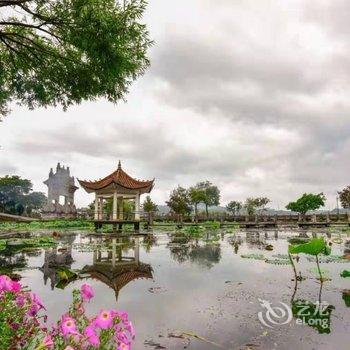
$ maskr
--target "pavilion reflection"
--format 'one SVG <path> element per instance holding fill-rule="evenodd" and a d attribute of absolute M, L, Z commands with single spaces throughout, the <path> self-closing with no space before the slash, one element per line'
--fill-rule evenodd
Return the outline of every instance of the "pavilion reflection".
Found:
<path fill-rule="evenodd" d="M 81 271 L 81 275 L 98 280 L 114 290 L 116 299 L 117 301 L 121 289 L 129 283 L 139 279 L 153 279 L 153 270 L 150 264 L 141 263 L 139 256 L 139 249 L 140 245 L 139 238 L 135 237 L 130 244 L 125 245 L 125 241 L 121 238 L 113 238 L 111 241 L 111 248 L 106 251 L 101 248 L 101 245 L 97 245 L 93 252 L 93 258 L 92 265 L 86 265 Z"/>

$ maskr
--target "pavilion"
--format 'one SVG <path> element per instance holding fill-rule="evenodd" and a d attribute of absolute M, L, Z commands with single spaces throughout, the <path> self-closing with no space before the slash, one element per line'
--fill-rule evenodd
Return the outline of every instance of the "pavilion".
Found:
<path fill-rule="evenodd" d="M 119 161 L 117 170 L 102 179 L 95 181 L 78 180 L 81 186 L 89 193 L 95 193 L 95 197 L 94 220 L 96 228 L 102 227 L 103 224 L 108 224 L 119 225 L 120 230 L 123 223 L 134 223 L 135 229 L 139 229 L 140 215 L 140 196 L 145 193 L 150 193 L 154 185 L 154 180 L 144 181 L 133 178 L 122 169 L 121 162 Z M 135 208 L 132 217 L 125 217 L 123 210 L 123 200 L 134 200 Z M 112 210 L 111 214 L 105 213 L 103 209 L 105 199 L 113 198 Z"/>

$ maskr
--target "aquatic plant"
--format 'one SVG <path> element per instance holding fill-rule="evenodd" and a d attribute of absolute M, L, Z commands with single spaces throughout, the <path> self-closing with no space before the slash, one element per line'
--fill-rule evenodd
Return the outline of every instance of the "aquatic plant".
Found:
<path fill-rule="evenodd" d="M 186 235 L 193 237 L 198 237 L 198 238 L 202 236 L 205 230 L 206 229 L 202 226 L 198 225 L 193 225 L 189 226 L 186 226 L 180 230 L 180 231 Z"/>
<path fill-rule="evenodd" d="M 126 312 L 114 310 L 101 310 L 95 317 L 87 317 L 85 313 L 85 303 L 90 301 L 95 294 L 89 285 L 83 285 L 80 290 L 74 289 L 73 294 L 73 302 L 69 309 L 50 330 L 46 325 L 47 315 L 44 313 L 46 309 L 38 296 L 22 287 L 19 283 L 12 280 L 4 274 L 0 278 L 0 350 L 13 349 L 42 350 L 46 349 L 65 350 L 70 349 L 79 350 L 104 349 L 102 350 L 117 349 L 126 350 L 130 349 L 132 340 L 135 336 L 135 332 Z"/>
<path fill-rule="evenodd" d="M 342 298 L 344 301 L 346 306 L 349 307 L 350 307 L 350 290 L 344 290 L 342 294 Z"/>
<path fill-rule="evenodd" d="M 340 255 L 330 255 L 328 256 L 320 256 L 319 258 L 319 262 L 322 263 L 350 263 L 350 260 L 347 259 Z M 317 259 L 313 256 L 307 256 L 307 260 L 310 262 L 315 262 L 316 260 Z"/>
<path fill-rule="evenodd" d="M 350 277 L 350 270 L 343 270 L 340 274 L 341 277 L 345 278 Z"/>
<path fill-rule="evenodd" d="M 34 249 L 38 248 L 51 247 L 57 244 L 57 242 L 53 237 L 47 236 L 36 236 L 38 237 L 27 238 L 19 239 L 21 238 L 14 239 L 10 239 L 4 240 L 5 242 L 5 248 L 1 250 L 11 253 L 15 253 L 21 251 L 25 249 Z"/>
<path fill-rule="evenodd" d="M 0 223 L 0 232 L 9 231 L 32 231 L 50 229 L 86 229 L 93 230 L 94 226 L 91 221 L 78 219 L 70 220 L 58 219 L 60 220 L 40 221 L 34 221 L 25 223 L 7 222 Z"/>
<path fill-rule="evenodd" d="M 221 225 L 219 221 L 207 221 L 202 224 L 204 225 L 206 229 L 215 230 L 216 230 L 220 229 Z"/>
<path fill-rule="evenodd" d="M 265 259 L 265 262 L 269 264 L 280 265 L 289 265 L 291 264 L 290 260 L 286 259 Z"/>
<path fill-rule="evenodd" d="M 260 260 L 264 260 L 266 259 L 264 255 L 262 254 L 242 254 L 241 257 L 244 258 L 249 259 Z"/>
<path fill-rule="evenodd" d="M 306 243 L 301 244 L 297 245 L 289 245 L 288 250 L 289 255 L 291 264 L 292 264 L 295 275 L 296 275 L 296 268 L 292 258 L 290 254 L 298 254 L 303 253 L 309 255 L 315 256 L 317 267 L 319 274 L 321 283 L 323 280 L 323 276 L 319 264 L 319 255 L 322 254 L 326 255 L 330 255 L 331 251 L 331 247 L 328 247 L 323 237 L 319 238 L 315 238 Z"/>

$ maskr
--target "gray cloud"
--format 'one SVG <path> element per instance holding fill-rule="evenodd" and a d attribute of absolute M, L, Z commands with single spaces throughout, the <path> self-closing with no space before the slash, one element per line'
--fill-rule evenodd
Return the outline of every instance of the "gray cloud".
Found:
<path fill-rule="evenodd" d="M 171 13 L 163 0 L 152 0 L 150 4 L 148 20 L 156 44 L 152 51 L 152 66 L 146 77 L 135 83 L 128 99 L 128 105 L 110 106 L 103 102 L 97 105 L 84 104 L 64 114 L 53 109 L 48 112 L 28 112 L 20 112 L 12 117 L 17 120 L 2 126 L 5 130 L 17 130 L 12 139 L 5 135 L 8 155 L 0 170 L 9 168 L 31 171 L 39 184 L 48 167 L 60 159 L 69 162 L 77 176 L 91 178 L 105 175 L 118 159 L 124 160 L 136 174 L 145 178 L 157 177 L 155 197 L 163 202 L 169 191 L 178 184 L 189 185 L 206 178 L 218 184 L 222 191 L 224 202 L 253 195 L 268 195 L 273 201 L 273 205 L 283 205 L 300 193 L 311 191 L 325 191 L 331 198 L 337 190 L 349 183 L 350 161 L 348 155 L 350 144 L 350 80 L 350 50 L 347 20 L 350 4 L 340 0 L 297 2 L 207 0 L 179 0 Z M 37 125 L 29 125 L 26 121 L 29 115 Z"/>

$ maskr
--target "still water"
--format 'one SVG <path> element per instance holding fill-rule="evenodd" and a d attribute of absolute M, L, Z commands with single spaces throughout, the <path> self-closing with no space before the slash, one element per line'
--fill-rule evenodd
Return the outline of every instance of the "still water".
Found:
<path fill-rule="evenodd" d="M 296 265 L 303 278 L 296 278 L 292 268 L 286 259 L 288 238 L 298 236 L 326 236 L 326 232 L 272 231 L 221 231 L 217 234 L 210 234 L 204 239 L 189 239 L 173 232 L 154 231 L 148 236 L 132 236 L 124 238 L 109 236 L 97 236 L 81 233 L 66 233 L 58 238 L 60 244 L 57 248 L 24 253 L 10 259 L 24 259 L 25 266 L 18 272 L 22 277 L 21 282 L 40 295 L 46 306 L 52 322 L 56 321 L 71 302 L 71 291 L 87 282 L 94 288 L 96 295 L 88 306 L 89 313 L 95 313 L 104 308 L 117 308 L 128 312 L 137 332 L 134 349 L 305 349 L 350 349 L 350 326 L 349 307 L 350 279 L 340 277 L 340 271 L 350 268 L 350 260 L 321 262 L 322 271 L 328 280 L 323 283 L 319 283 L 315 262 L 302 255 Z M 288 308 L 297 300 L 316 305 L 320 302 L 331 306 L 328 310 L 330 314 L 328 328 L 320 331 L 314 326 L 297 324 L 295 317 L 288 321 Z M 59 285 L 55 268 L 63 264 L 79 273 L 79 278 L 66 285 Z M 279 313 L 272 323 L 267 323 L 271 328 L 264 326 L 259 319 L 258 314 L 266 321 L 266 309 L 261 305 L 262 299 L 287 312 L 284 318 Z M 332 245 L 332 255 L 342 256 L 347 253 L 346 233 L 339 232 L 332 235 L 328 234 L 328 239 L 337 238 Z"/>

